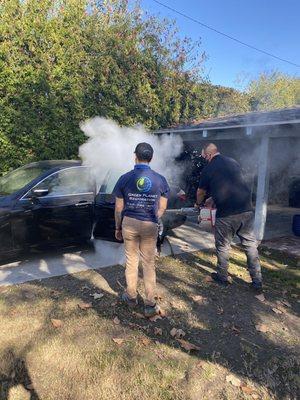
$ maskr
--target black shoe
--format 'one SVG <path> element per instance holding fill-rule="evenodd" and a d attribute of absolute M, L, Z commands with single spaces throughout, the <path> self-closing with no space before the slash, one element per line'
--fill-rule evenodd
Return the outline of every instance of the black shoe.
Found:
<path fill-rule="evenodd" d="M 121 297 L 122 302 L 126 303 L 128 306 L 132 308 L 138 305 L 138 301 L 137 298 L 130 298 L 126 292 L 124 292 Z"/>
<path fill-rule="evenodd" d="M 262 282 L 251 282 L 251 287 L 254 291 L 258 293 L 258 294 L 263 293 L 263 289 Z"/>
<path fill-rule="evenodd" d="M 211 276 L 214 281 L 221 285 L 226 286 L 227 286 L 232 283 L 231 277 L 230 279 L 229 277 L 226 279 L 221 278 L 219 274 L 215 272 L 214 272 L 210 274 L 212 275 Z"/>
<path fill-rule="evenodd" d="M 156 315 L 160 315 L 160 308 L 156 303 L 154 306 L 146 305 L 144 309 L 144 314 L 146 318 L 150 318 L 156 316 Z"/>

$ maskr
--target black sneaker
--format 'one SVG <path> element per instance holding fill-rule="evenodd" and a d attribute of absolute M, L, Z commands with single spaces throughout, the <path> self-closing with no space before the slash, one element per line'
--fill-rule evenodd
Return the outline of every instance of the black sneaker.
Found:
<path fill-rule="evenodd" d="M 160 308 L 156 303 L 154 306 L 146 305 L 144 308 L 144 314 L 146 318 L 150 318 L 156 316 L 156 315 L 160 315 Z"/>
<path fill-rule="evenodd" d="M 122 302 L 126 303 L 128 306 L 132 308 L 138 305 L 138 301 L 137 298 L 130 298 L 126 292 L 124 292 L 121 297 Z"/>
<path fill-rule="evenodd" d="M 232 283 L 232 279 L 229 277 L 226 279 L 221 278 L 219 274 L 215 272 L 211 273 L 211 276 L 214 281 L 221 285 L 226 286 L 227 286 Z"/>
<path fill-rule="evenodd" d="M 254 291 L 258 293 L 258 294 L 263 293 L 263 287 L 262 282 L 251 282 L 251 287 Z"/>

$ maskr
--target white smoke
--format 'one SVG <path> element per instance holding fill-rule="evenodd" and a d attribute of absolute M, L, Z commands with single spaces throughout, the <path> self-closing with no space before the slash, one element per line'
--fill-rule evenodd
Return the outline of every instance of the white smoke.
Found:
<path fill-rule="evenodd" d="M 183 144 L 182 139 L 177 135 L 163 135 L 159 136 L 149 133 L 142 126 L 132 127 L 121 127 L 114 121 L 99 117 L 95 117 L 81 123 L 80 127 L 87 137 L 87 141 L 80 147 L 79 153 L 84 165 L 90 167 L 99 187 L 110 170 L 120 175 L 132 169 L 134 165 L 134 150 L 137 144 L 141 142 L 147 142 L 151 144 L 154 150 L 154 155 L 151 164 L 151 168 L 165 176 L 170 183 L 180 180 L 180 169 L 175 160 L 178 155 L 182 152 Z"/>

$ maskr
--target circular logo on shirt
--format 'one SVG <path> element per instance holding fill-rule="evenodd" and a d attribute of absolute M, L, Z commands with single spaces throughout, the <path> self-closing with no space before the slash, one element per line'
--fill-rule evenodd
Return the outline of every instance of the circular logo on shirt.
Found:
<path fill-rule="evenodd" d="M 137 180 L 136 185 L 138 190 L 143 193 L 146 193 L 150 191 L 152 186 L 152 181 L 147 177 L 141 177 Z"/>

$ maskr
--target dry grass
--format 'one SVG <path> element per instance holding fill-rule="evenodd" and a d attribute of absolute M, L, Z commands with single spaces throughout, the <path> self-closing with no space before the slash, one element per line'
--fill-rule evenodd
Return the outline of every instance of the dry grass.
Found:
<path fill-rule="evenodd" d="M 281 257 L 263 256 L 263 265 L 268 286 L 265 303 L 260 303 L 246 287 L 247 273 L 243 267 L 244 259 L 239 250 L 234 250 L 230 271 L 236 278 L 236 283 L 231 289 L 223 289 L 204 280 L 214 261 L 212 254 L 199 253 L 174 259 L 170 257 L 159 261 L 158 277 L 161 302 L 167 312 L 167 318 L 151 323 L 134 314 L 117 302 L 118 280 L 122 282 L 123 270 L 119 267 L 98 271 L 90 271 L 70 276 L 54 278 L 2 289 L 0 305 L 0 376 L 1 380 L 0 399 L 9 400 L 39 399 L 44 400 L 140 400 L 269 399 L 296 399 L 299 388 L 298 365 L 295 350 L 299 337 L 299 319 L 296 313 L 298 305 L 295 260 L 284 260 L 286 267 L 282 267 Z M 172 327 L 182 328 L 186 333 L 185 339 L 199 346 L 201 350 L 190 354 L 181 348 L 179 344 L 169 333 Z M 227 374 L 233 374 L 240 379 L 241 384 L 253 390 L 252 394 L 245 393 L 241 387 L 237 387 L 226 381 Z M 290 304 L 282 314 L 276 315 L 272 310 L 283 296 Z M 262 321 L 271 329 L 265 334 L 255 331 L 255 323 Z M 84 302 L 91 302 L 94 307 L 83 310 L 77 306 Z M 90 295 L 96 292 L 105 294 L 101 300 L 94 300 Z M 62 320 L 62 326 L 55 328 L 50 319 Z M 192 298 L 200 294 L 204 298 L 197 303 Z M 155 327 L 162 328 L 162 335 L 155 335 Z M 125 339 L 119 346 L 112 338 Z M 116 315 L 121 323 L 113 322 Z M 281 360 L 281 355 L 286 360 L 284 365 Z"/>

